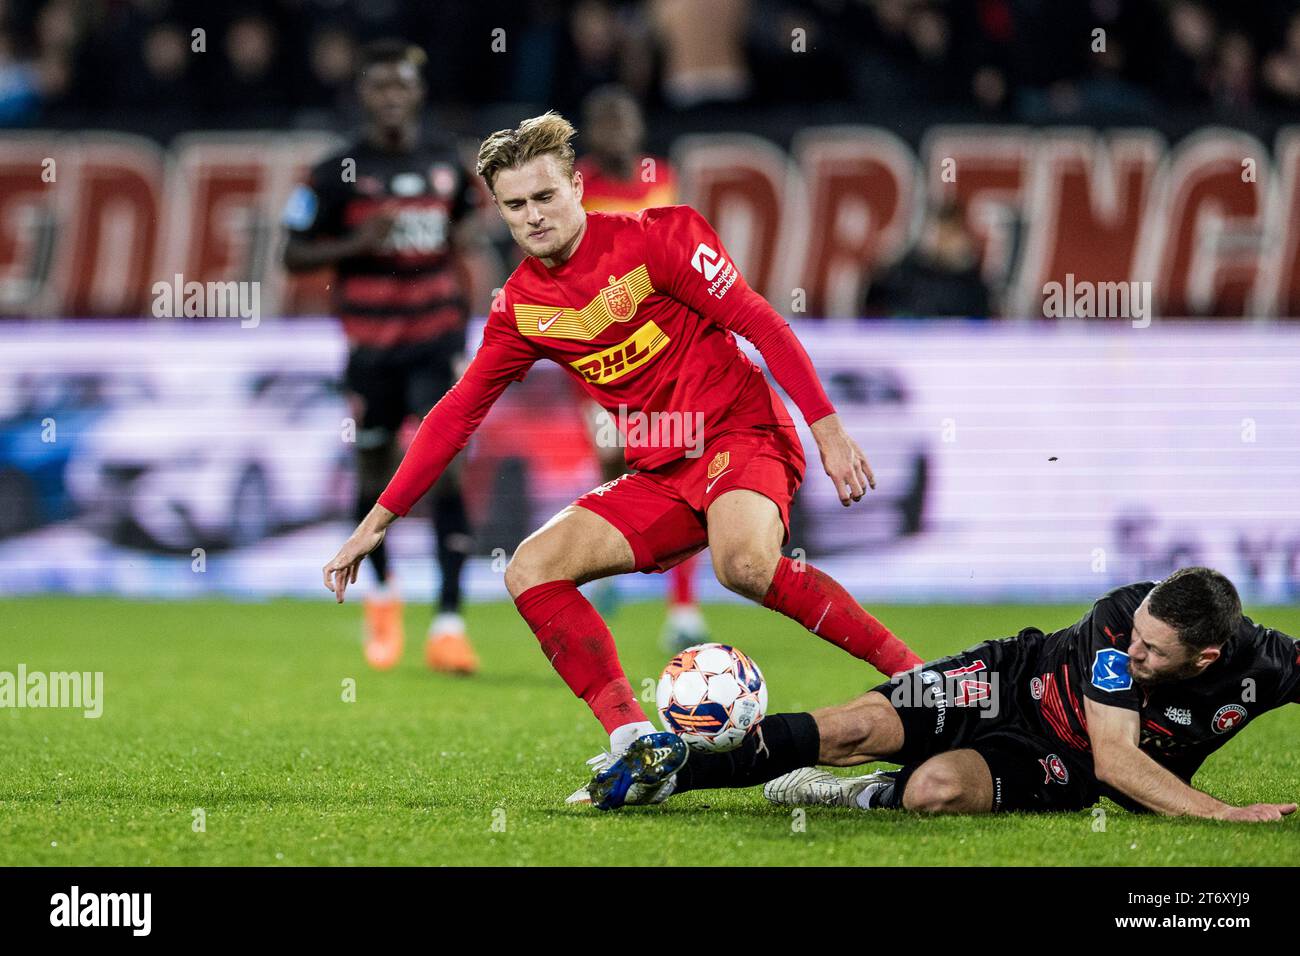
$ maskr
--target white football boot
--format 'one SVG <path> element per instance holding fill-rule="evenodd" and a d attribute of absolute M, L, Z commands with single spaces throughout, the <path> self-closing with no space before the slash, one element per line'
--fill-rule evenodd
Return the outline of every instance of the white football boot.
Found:
<path fill-rule="evenodd" d="M 812 767 L 798 769 L 764 784 L 763 794 L 772 803 L 784 806 L 818 806 L 866 809 L 871 806 L 871 798 L 882 788 L 894 783 L 892 774 L 879 772 L 857 777 L 839 776 L 818 768 Z"/>

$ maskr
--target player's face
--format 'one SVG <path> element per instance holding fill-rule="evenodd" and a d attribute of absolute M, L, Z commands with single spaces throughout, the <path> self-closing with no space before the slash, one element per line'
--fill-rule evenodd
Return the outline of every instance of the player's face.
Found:
<path fill-rule="evenodd" d="M 404 62 L 394 63 L 380 63 L 370 66 L 358 84 L 358 95 L 365 112 L 376 125 L 389 130 L 401 129 L 416 119 L 423 101 L 424 88 L 415 65 Z"/>
<path fill-rule="evenodd" d="M 1173 627 L 1152 615 L 1148 608 L 1148 603 L 1145 599 L 1135 614 L 1129 650 L 1129 673 L 1137 683 L 1150 685 L 1194 677 L 1217 658 L 1219 651 L 1213 647 L 1198 652 L 1184 644 Z"/>
<path fill-rule="evenodd" d="M 509 227 L 513 238 L 527 254 L 535 256 L 551 265 L 553 260 L 565 261 L 575 247 L 585 224 L 585 213 L 582 206 L 582 176 L 577 171 L 568 176 L 556 156 L 548 154 L 536 158 L 516 168 L 502 170 L 496 176 L 493 186 L 496 206 Z"/>

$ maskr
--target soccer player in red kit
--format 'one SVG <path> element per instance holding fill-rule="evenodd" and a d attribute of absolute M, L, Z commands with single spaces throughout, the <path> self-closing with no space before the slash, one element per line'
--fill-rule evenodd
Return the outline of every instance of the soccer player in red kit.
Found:
<path fill-rule="evenodd" d="M 889 676 L 921 664 L 920 658 L 863 608 L 835 581 L 814 567 L 783 557 L 790 500 L 803 479 L 805 461 L 792 419 L 761 371 L 737 348 L 735 333 L 751 341 L 810 426 L 824 467 L 845 506 L 861 499 L 875 481 L 864 453 L 844 429 L 799 341 L 779 314 L 747 285 L 709 224 L 687 205 L 652 208 L 636 214 L 587 213 L 582 207 L 583 177 L 574 169 L 573 126 L 549 112 L 486 138 L 476 164 L 514 238 L 528 254 L 493 302 L 480 348 L 462 378 L 427 415 L 397 471 L 371 512 L 323 570 L 324 582 L 340 603 L 363 558 L 383 540 L 386 529 L 429 489 L 511 382 L 522 379 L 535 361 L 548 358 L 581 380 L 585 392 L 609 411 L 626 433 L 628 465 L 637 469 L 580 497 L 521 543 L 506 569 L 505 585 L 552 666 L 610 734 L 610 752 L 617 756 L 639 737 L 654 731 L 622 669 L 610 630 L 577 587 L 590 580 L 633 571 L 664 571 L 708 545 L 717 578 L 724 586 L 792 619 Z"/>
<path fill-rule="evenodd" d="M 648 207 L 673 205 L 677 202 L 677 180 L 668 158 L 645 156 L 642 152 L 646 128 L 639 103 L 629 90 L 616 84 L 594 89 L 583 101 L 585 154 L 574 164 L 583 177 L 583 208 L 590 212 L 638 212 Z M 669 570 L 668 611 L 661 634 L 661 643 L 671 654 L 709 640 L 708 628 L 695 597 L 695 577 L 699 563 L 699 556 L 691 556 Z M 616 429 L 609 427 L 609 413 L 590 398 L 584 400 L 594 435 L 602 481 L 613 481 L 627 469 L 623 443 Z M 593 602 L 607 618 L 618 602 L 612 576 L 597 585 L 604 590 L 593 594 Z M 599 439 L 608 434 L 616 440 L 604 442 Z"/>

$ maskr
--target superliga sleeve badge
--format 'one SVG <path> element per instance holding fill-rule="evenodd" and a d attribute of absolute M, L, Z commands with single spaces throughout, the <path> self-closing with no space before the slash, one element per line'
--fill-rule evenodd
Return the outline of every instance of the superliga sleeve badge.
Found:
<path fill-rule="evenodd" d="M 1128 669 L 1129 655 L 1114 648 L 1104 648 L 1097 651 L 1092 668 L 1091 681 L 1093 686 L 1107 692 L 1115 692 L 1129 689 L 1132 685 L 1132 678 Z"/>

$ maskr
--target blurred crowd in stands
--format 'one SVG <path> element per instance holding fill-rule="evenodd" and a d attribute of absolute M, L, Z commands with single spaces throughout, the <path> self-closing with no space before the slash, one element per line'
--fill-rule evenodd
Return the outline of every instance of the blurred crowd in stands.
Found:
<path fill-rule="evenodd" d="M 357 45 L 379 36 L 399 35 L 422 45 L 429 53 L 430 100 L 446 115 L 475 116 L 502 104 L 541 104 L 572 110 L 593 87 L 616 80 L 634 91 L 653 118 L 722 105 L 734 110 L 844 104 L 868 120 L 874 111 L 943 107 L 994 120 L 1128 124 L 1155 121 L 1168 110 L 1196 110 L 1216 121 L 1245 121 L 1257 115 L 1277 122 L 1300 106 L 1300 3 L 1290 0 L 1221 3 L 1187 0 L 604 0 L 238 0 L 0 0 L 0 126 L 131 129 L 164 138 L 186 129 L 339 127 L 355 117 L 351 79 Z M 1104 52 L 1093 31 L 1105 30 Z"/>

